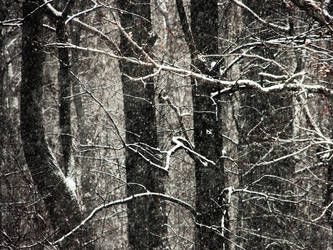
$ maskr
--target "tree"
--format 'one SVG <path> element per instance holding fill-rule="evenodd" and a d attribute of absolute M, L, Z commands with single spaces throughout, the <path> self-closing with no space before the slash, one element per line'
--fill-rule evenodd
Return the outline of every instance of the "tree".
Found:
<path fill-rule="evenodd" d="M 260 94 L 256 90 L 240 89 L 241 100 L 240 105 L 240 112 L 237 122 L 240 133 L 239 155 L 244 156 L 239 159 L 242 184 L 239 188 L 241 204 L 238 211 L 247 219 L 242 221 L 243 229 L 242 237 L 245 241 L 240 240 L 239 244 L 248 248 L 259 247 L 264 248 L 293 249 L 299 246 L 294 237 L 305 245 L 309 244 L 304 241 L 307 237 L 314 240 L 308 245 L 319 249 L 326 246 L 327 242 L 316 240 L 312 230 L 321 230 L 320 225 L 313 225 L 310 230 L 304 224 L 299 222 L 300 214 L 316 213 L 312 205 L 302 205 L 301 197 L 305 200 L 322 199 L 302 192 L 307 189 L 303 185 L 308 177 L 302 175 L 305 165 L 317 165 L 313 152 L 309 147 L 314 145 L 302 142 L 303 138 L 309 138 L 310 134 L 305 135 L 302 131 L 308 129 L 324 138 L 323 125 L 320 130 L 317 124 L 321 119 L 315 105 L 318 105 L 318 99 L 297 93 L 282 91 L 276 93 Z M 296 12 L 292 5 L 285 5 L 281 2 L 263 2 L 260 7 L 252 1 L 233 1 L 244 9 L 244 24 L 247 28 L 242 32 L 247 33 L 251 36 L 242 36 L 253 40 L 239 46 L 234 50 L 248 48 L 247 52 L 242 52 L 240 56 L 244 61 L 242 75 L 254 80 L 264 86 L 274 86 L 278 77 L 287 74 L 298 74 L 310 71 L 303 59 L 308 52 L 303 51 L 304 57 L 300 56 L 297 46 L 283 46 L 281 42 L 264 46 L 256 41 L 265 40 L 281 41 L 297 37 L 300 30 L 312 33 L 311 28 L 308 28 L 300 13 Z M 301 83 L 305 82 L 308 87 L 314 83 L 302 78 Z M 279 21 L 279 16 L 286 14 L 285 22 Z M 308 101 L 314 105 L 309 113 Z M 316 186 L 314 179 L 310 188 L 312 189 Z M 315 123 L 311 111 L 316 113 Z M 307 124 L 303 119 L 308 119 L 311 125 Z M 266 8 L 262 8 L 262 4 L 269 4 Z M 260 28 L 256 28 L 259 23 L 263 24 Z M 290 57 L 283 57 L 287 52 Z M 314 175 L 321 176 L 319 171 Z M 259 198 L 267 195 L 267 199 Z M 265 227 L 269 224 L 269 228 Z"/>
<path fill-rule="evenodd" d="M 196 249 L 321 249 L 332 248 L 332 130 L 332 51 L 331 47 L 332 21 L 332 1 L 244 1 L 167 1 L 161 0 L 85 1 L 72 8 L 73 1 L 26 1 L 20 2 L 1 1 L 0 128 L 6 132 L 0 134 L 0 248 L 59 248 L 144 249 L 149 248 Z M 74 173 L 80 190 L 80 198 L 69 189 L 70 155 L 76 158 Z M 70 40 L 66 36 L 70 26 L 72 32 Z M 173 17 L 177 8 L 180 19 Z M 72 100 L 76 110 L 71 113 Z M 15 65 L 22 65 L 22 75 L 19 68 Z"/>
<path fill-rule="evenodd" d="M 73 101 L 75 109 L 77 124 L 77 129 L 80 145 L 88 145 L 89 125 L 86 107 L 85 103 L 81 94 L 82 90 L 80 79 L 78 76 L 84 66 L 82 62 L 83 56 L 80 50 L 73 50 L 71 53 L 71 77 L 71 82 L 72 92 L 74 96 Z M 94 152 L 86 152 L 82 150 L 75 159 L 76 171 L 81 173 L 77 182 L 79 199 L 82 204 L 82 210 L 86 211 L 88 207 L 93 207 L 93 206 L 89 197 L 93 186 L 94 186 L 93 180 L 94 176 L 90 172 L 93 165 L 93 160 L 87 160 L 88 156 L 94 159 Z M 80 26 L 72 22 L 70 25 L 71 30 L 70 34 L 71 40 L 74 45 L 81 46 L 83 42 L 82 40 L 83 31 Z M 76 2 L 73 9 L 79 11 L 86 8 L 88 5 L 88 0 Z M 85 19 L 81 16 L 79 20 L 83 21 Z"/>
<path fill-rule="evenodd" d="M 165 173 L 154 165 L 159 164 L 159 160 L 157 155 L 158 151 L 155 108 L 154 103 L 154 83 L 153 79 L 149 77 L 140 82 L 131 80 L 131 78 L 145 77 L 153 73 L 153 69 L 125 61 L 120 61 L 119 64 L 122 75 L 126 137 L 126 164 L 127 195 L 130 196 L 147 191 L 153 192 L 164 193 L 164 180 Z M 130 249 L 144 249 L 161 248 L 165 247 L 167 241 L 166 236 L 166 228 L 167 218 L 165 214 L 165 206 L 164 202 L 157 198 L 148 201 L 141 199 L 128 202 L 128 240 Z M 119 0 L 118 4 L 121 10 L 120 18 L 122 27 L 127 34 L 135 41 L 137 45 L 144 48 L 144 52 L 149 53 L 154 45 L 154 38 L 151 32 L 151 16 L 150 1 L 145 0 L 129 1 Z M 125 58 L 136 57 L 141 60 L 146 60 L 145 55 L 131 43 L 125 33 L 121 33 L 120 49 L 122 54 Z"/>
<path fill-rule="evenodd" d="M 192 79 L 192 85 L 194 140 L 194 145 L 196 152 L 208 159 L 213 161 L 214 164 L 206 162 L 201 159 L 195 159 L 196 193 L 196 208 L 199 215 L 196 219 L 197 227 L 195 242 L 197 249 L 217 249 L 227 244 L 228 232 L 228 227 L 227 208 L 223 197 L 223 193 L 225 186 L 225 180 L 222 154 L 223 150 L 223 145 L 220 116 L 220 100 L 212 95 L 220 90 L 220 86 L 216 84 L 209 85 L 199 80 Z M 212 56 L 218 53 L 218 9 L 216 0 L 208 1 L 191 1 L 191 28 L 194 45 L 196 52 L 191 54 L 193 69 L 216 78 L 217 74 Z"/>
<path fill-rule="evenodd" d="M 42 197 L 49 215 L 51 223 L 58 237 L 68 232 L 83 219 L 80 210 L 76 197 L 75 191 L 70 187 L 49 148 L 45 139 L 42 110 L 40 104 L 42 96 L 42 72 L 44 55 L 42 50 L 43 42 L 42 22 L 43 16 L 43 11 L 40 7 L 39 1 L 25 1 L 22 8 L 24 17 L 22 33 L 22 76 L 20 112 L 21 116 L 21 134 L 25 158 L 33 180 L 37 187 Z M 90 237 L 89 227 L 77 233 L 74 238 L 68 239 L 61 243 L 61 247 L 68 248 L 82 248 Z M 94 249 L 93 244 L 88 243 L 87 249 Z"/>
<path fill-rule="evenodd" d="M 58 48 L 58 57 L 60 66 L 58 75 L 59 91 L 59 126 L 61 131 L 60 138 L 62 154 L 62 163 L 65 176 L 69 176 L 71 171 L 73 171 L 72 141 L 71 122 L 71 102 L 69 98 L 71 95 L 71 85 L 70 62 L 69 53 L 68 49 L 64 48 Z M 55 15 L 50 18 L 55 19 L 56 25 L 56 32 L 57 42 L 62 43 L 68 43 L 68 37 L 66 29 L 65 22 L 69 14 L 74 3 L 74 1 L 68 1 L 63 10 L 60 16 Z"/>
<path fill-rule="evenodd" d="M 225 188 L 225 180 L 222 155 L 223 147 L 222 133 L 221 128 L 220 103 L 219 98 L 214 96 L 214 93 L 218 93 L 221 88 L 218 84 L 207 84 L 206 82 L 196 79 L 192 79 L 193 121 L 194 132 L 193 133 L 195 151 L 200 156 L 194 158 L 195 162 L 196 198 L 196 207 L 198 215 L 196 221 L 195 247 L 198 249 L 217 249 L 227 244 L 228 227 L 227 208 L 223 198 L 223 192 Z M 190 50 L 191 56 L 192 70 L 213 77 L 217 77 L 219 70 L 215 67 L 216 61 L 214 55 L 218 54 L 218 9 L 217 1 L 213 0 L 207 1 L 191 1 L 190 9 L 191 15 L 191 28 L 187 25 L 187 20 L 182 1 L 177 1 L 178 10 L 184 33 Z"/>

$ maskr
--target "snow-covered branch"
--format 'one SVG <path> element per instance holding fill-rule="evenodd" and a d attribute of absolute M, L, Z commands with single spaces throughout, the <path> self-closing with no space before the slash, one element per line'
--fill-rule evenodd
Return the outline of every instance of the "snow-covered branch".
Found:
<path fill-rule="evenodd" d="M 267 21 L 262 18 L 251 9 L 243 3 L 237 0 L 232 0 L 234 3 L 246 10 L 255 18 L 261 23 L 269 27 L 279 31 L 288 32 L 290 31 L 290 26 L 282 26 L 272 23 L 271 23 Z"/>
<path fill-rule="evenodd" d="M 166 163 L 166 169 L 168 169 L 169 168 L 170 160 L 171 155 L 175 153 L 178 149 L 183 149 L 194 159 L 196 159 L 200 161 L 204 166 L 208 166 L 208 163 L 214 166 L 216 165 L 214 161 L 208 159 L 204 156 L 198 153 L 192 148 L 191 143 L 184 138 L 179 136 L 176 136 L 172 138 L 172 143 L 176 145 L 166 152 L 167 156 Z"/>
<path fill-rule="evenodd" d="M 255 81 L 248 79 L 244 79 L 233 81 L 224 80 L 213 78 L 207 75 L 200 73 L 194 72 L 190 70 L 174 66 L 159 63 L 155 61 L 150 57 L 149 62 L 140 60 L 140 59 L 121 56 L 117 55 L 113 53 L 104 51 L 99 49 L 90 48 L 78 46 L 68 43 L 51 43 L 46 46 L 54 46 L 73 49 L 76 49 L 104 55 L 108 56 L 114 59 L 121 60 L 125 60 L 132 63 L 149 67 L 153 67 L 159 70 L 177 74 L 183 77 L 191 77 L 200 80 L 209 84 L 217 84 L 222 87 L 222 91 L 214 94 L 218 94 L 230 90 L 233 88 L 236 90 L 243 88 L 249 88 L 254 89 L 262 93 L 266 93 L 267 94 L 279 92 L 286 90 L 287 91 L 303 91 L 305 90 L 310 93 L 314 93 L 323 94 L 327 96 L 333 96 L 333 89 L 331 89 L 321 85 L 314 85 L 298 83 L 298 82 L 293 80 L 305 73 L 303 72 L 297 73 L 290 76 L 287 81 L 272 86 L 264 87 L 259 83 Z M 132 78 L 130 79 L 140 81 L 143 79 L 141 78 Z M 287 82 L 291 81 L 291 83 Z"/>
<path fill-rule="evenodd" d="M 158 198 L 172 202 L 188 210 L 193 216 L 197 216 L 196 210 L 189 204 L 179 199 L 165 194 L 150 192 L 144 192 L 146 193 L 141 193 L 122 199 L 114 201 L 101 205 L 97 207 L 78 225 L 69 232 L 57 240 L 52 243 L 52 245 L 56 245 L 60 243 L 64 240 L 69 237 L 91 220 L 94 217 L 99 213 L 105 209 L 115 206 L 128 203 L 129 202 L 133 200 L 143 198 L 147 199 L 154 198 Z"/>
<path fill-rule="evenodd" d="M 331 16 L 326 8 L 328 4 L 323 4 L 316 2 L 312 0 L 292 0 L 293 3 L 301 9 L 303 10 L 316 20 L 329 28 L 332 33 L 333 31 L 333 17 Z"/>

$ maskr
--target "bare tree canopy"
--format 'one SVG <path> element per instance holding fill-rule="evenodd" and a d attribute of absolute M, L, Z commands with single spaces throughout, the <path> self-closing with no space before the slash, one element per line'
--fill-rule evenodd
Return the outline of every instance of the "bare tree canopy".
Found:
<path fill-rule="evenodd" d="M 333 249 L 333 142 L 332 138 L 333 110 L 333 45 L 333 2 L 329 0 L 266 0 L 262 1 L 240 0 L 106 0 L 60 1 L 34 0 L 16 1 L 2 0 L 0 7 L 0 249 L 288 249 Z"/>

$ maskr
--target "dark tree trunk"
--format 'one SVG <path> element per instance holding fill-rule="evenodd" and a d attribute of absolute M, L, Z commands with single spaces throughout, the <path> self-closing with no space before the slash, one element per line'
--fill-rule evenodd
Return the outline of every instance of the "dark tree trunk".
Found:
<path fill-rule="evenodd" d="M 126 137 L 126 165 L 127 187 L 127 195 L 132 195 L 138 193 L 149 191 L 164 193 L 164 174 L 160 170 L 153 166 L 150 162 L 159 164 L 154 148 L 158 148 L 156 121 L 154 102 L 154 84 L 153 79 L 146 80 L 145 83 L 141 82 L 131 81 L 126 75 L 133 77 L 139 77 L 148 75 L 153 72 L 151 68 L 121 61 L 120 68 L 122 75 Z M 138 199 L 132 201 L 128 203 L 128 237 L 130 249 L 162 249 L 167 242 L 166 237 L 167 227 L 166 229 L 167 218 L 164 212 L 165 203 L 157 198 L 148 200 Z M 142 46 L 149 43 L 151 28 L 151 8 L 149 0 L 137 0 L 133 1 L 119 0 L 119 7 L 125 11 L 120 14 L 121 24 L 124 29 L 131 35 L 133 39 L 138 45 Z M 130 57 L 138 57 L 143 61 L 144 57 L 140 57 L 141 52 L 133 48 L 124 35 L 121 36 L 120 48 L 123 56 Z"/>
<path fill-rule="evenodd" d="M 325 162 L 326 171 L 326 185 L 323 196 L 324 201 L 323 206 L 327 207 L 326 216 L 328 225 L 331 227 L 331 236 L 333 233 L 333 205 L 331 204 L 333 201 L 333 159 L 331 155 L 329 162 Z M 331 127 L 333 123 L 333 102 L 330 98 L 327 102 L 329 112 L 330 116 L 329 120 Z M 328 78 L 328 82 L 332 83 L 333 81 L 333 76 L 329 76 Z M 333 238 L 329 241 L 329 243 L 332 248 L 333 244 Z M 333 13 L 333 6 L 330 6 L 329 11 Z M 332 45 L 328 45 L 328 46 L 332 51 L 333 47 Z M 332 139 L 333 134 L 333 130 L 332 129 L 330 134 Z"/>
<path fill-rule="evenodd" d="M 333 205 L 331 204 L 333 201 L 333 159 L 331 155 L 330 159 L 327 164 L 327 170 L 326 177 L 327 175 L 326 185 L 326 189 L 324 192 L 324 206 L 329 206 L 326 213 L 327 222 L 331 228 L 331 235 L 333 235 Z M 330 117 L 329 121 L 331 126 L 333 125 L 333 103 L 332 99 L 329 99 L 327 104 L 329 108 L 328 108 L 330 116 Z M 329 3 L 328 9 L 329 13 L 333 13 L 333 3 Z M 333 76 L 329 74 L 328 78 L 328 82 L 333 83 Z M 331 50 L 333 50 L 333 46 L 330 42 L 327 47 Z M 333 237 L 329 242 L 331 248 L 333 245 Z M 333 135 L 333 130 L 331 128 L 331 139 Z"/>
<path fill-rule="evenodd" d="M 332 204 L 331 204 L 333 201 L 333 162 L 331 159 L 327 165 L 327 179 L 326 190 L 324 196 L 324 206 L 329 206 L 326 212 L 327 221 L 330 227 L 331 227 L 331 231 L 333 232 L 333 213 Z"/>
<path fill-rule="evenodd" d="M 71 121 L 71 99 L 69 98 L 71 95 L 71 86 L 70 65 L 68 49 L 66 48 L 58 48 L 59 71 L 58 75 L 59 93 L 59 123 L 61 134 L 60 133 L 61 150 L 62 154 L 61 163 L 65 176 L 68 176 L 69 172 L 73 166 L 70 166 L 73 164 L 72 153 L 72 144 Z M 57 20 L 56 25 L 56 34 L 58 43 L 68 43 L 68 38 L 67 33 L 65 25 L 65 17 L 62 17 Z"/>
<path fill-rule="evenodd" d="M 5 97 L 5 77 L 4 79 L 6 68 L 6 64 L 5 59 L 3 54 L 4 52 L 4 41 L 5 37 L 2 34 L 2 28 L 0 28 L 0 121 L 1 119 L 0 126 L 0 131 L 2 131 L 0 134 L 0 145 L 7 145 L 6 144 L 5 139 L 6 133 L 5 133 L 7 125 L 7 118 L 4 99 Z M 4 160 L 6 156 L 5 155 L 4 147 L 0 146 L 0 173 L 4 173 L 5 160 Z M 0 8 L 3 9 L 3 11 L 0 12 L 2 16 L 0 20 L 1 21 L 5 20 L 7 14 L 4 10 L 4 4 L 0 4 Z M 0 182 L 0 201 L 4 201 L 2 195 L 3 191 L 2 182 Z M 4 211 L 1 204 L 0 206 L 0 228 L 2 228 L 2 211 Z"/>
<path fill-rule="evenodd" d="M 211 94 L 219 90 L 219 86 L 192 79 L 193 116 L 194 132 L 194 144 L 196 152 L 215 163 L 214 165 L 198 157 L 195 161 L 196 197 L 196 207 L 198 215 L 196 221 L 195 249 L 220 249 L 227 246 L 225 238 L 228 238 L 227 232 L 224 227 L 227 227 L 227 213 L 222 194 L 225 187 L 225 181 L 222 154 L 223 144 L 220 117 L 220 106 L 221 104 L 217 98 L 211 98 Z M 199 57 L 218 53 L 218 13 L 217 0 L 191 0 L 191 27 L 195 51 L 191 56 L 192 60 L 193 70 L 202 72 L 213 77 L 217 76 L 216 72 L 210 70 L 212 61 L 212 57 Z"/>
<path fill-rule="evenodd" d="M 66 182 L 63 174 L 57 165 L 45 139 L 45 131 L 43 125 L 42 107 L 41 103 L 42 93 L 42 72 L 44 57 L 42 50 L 42 22 L 43 14 L 39 6 L 39 1 L 28 0 L 23 2 L 23 14 L 24 18 L 22 30 L 22 73 L 20 113 L 21 129 L 21 134 L 25 158 L 33 180 L 39 191 L 42 196 L 52 224 L 56 232 L 55 237 L 61 236 L 68 232 L 81 222 L 82 217 L 78 203 L 74 191 L 70 189 Z M 90 234 L 89 229 L 83 229 L 72 237 L 63 241 L 61 247 L 64 249 L 82 249 L 85 242 L 90 241 Z M 95 248 L 91 245 L 86 248 L 92 249 Z"/>

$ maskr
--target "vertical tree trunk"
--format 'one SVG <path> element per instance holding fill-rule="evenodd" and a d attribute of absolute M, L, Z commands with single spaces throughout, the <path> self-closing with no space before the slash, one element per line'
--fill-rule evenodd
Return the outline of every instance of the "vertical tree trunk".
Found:
<path fill-rule="evenodd" d="M 331 158 L 327 165 L 327 180 L 326 189 L 324 195 L 324 205 L 326 206 L 330 205 L 330 206 L 327 210 L 326 216 L 327 220 L 328 223 L 331 228 L 331 235 L 333 235 L 333 205 L 331 204 L 333 201 L 333 159 L 331 155 Z M 331 98 L 328 101 L 329 111 L 330 117 L 329 121 L 331 126 L 333 125 L 333 102 Z M 333 12 L 333 2 L 331 1 L 328 6 L 328 10 L 331 15 Z M 329 75 L 328 79 L 327 79 L 329 83 L 333 83 L 333 76 Z M 332 236 L 330 241 L 329 239 L 329 247 L 333 248 L 333 238 Z M 330 43 L 326 46 L 332 51 L 333 47 L 332 43 Z M 331 139 L 333 135 L 333 130 L 331 128 Z"/>
<path fill-rule="evenodd" d="M 129 80 L 126 76 L 137 77 L 145 76 L 152 73 L 152 69 L 127 62 L 121 60 L 120 67 L 122 75 L 126 137 L 126 166 L 127 188 L 127 195 L 132 195 L 138 193 L 149 191 L 164 193 L 164 175 L 149 162 L 158 163 L 154 148 L 158 147 L 156 122 L 154 102 L 154 84 L 153 79 L 148 79 L 144 83 Z M 128 240 L 130 249 L 162 249 L 166 243 L 166 229 L 167 218 L 164 212 L 164 202 L 157 199 L 142 200 L 137 199 L 128 203 Z M 122 26 L 140 46 L 147 44 L 150 37 L 151 28 L 151 13 L 149 0 L 137 0 L 133 1 L 123 0 L 118 1 L 119 6 L 123 11 L 120 16 Z M 121 37 L 120 48 L 123 56 L 130 57 L 138 57 L 141 51 L 136 51 L 123 35 Z"/>
<path fill-rule="evenodd" d="M 5 77 L 4 79 L 6 68 L 6 62 L 3 54 L 4 52 L 4 38 L 5 38 L 2 34 L 2 28 L 0 28 L 0 121 L 1 119 L 0 126 L 0 131 L 2 131 L 0 135 L 0 145 L 5 145 L 6 125 L 6 121 L 7 119 L 5 107 L 4 108 L 5 102 L 4 100 L 5 96 Z M 0 146 L 0 172 L 4 174 L 4 167 L 5 159 L 4 161 L 5 155 L 4 146 Z M 2 182 L 0 182 L 0 201 L 3 201 L 2 192 L 3 194 L 3 189 Z M 2 205 L 0 205 L 0 228 L 2 228 L 2 211 L 4 211 L 2 207 Z M 1 17 L 0 21 L 3 21 L 6 17 L 7 12 L 3 11 L 2 12 L 3 16 Z M 0 8 L 4 10 L 4 5 L 0 3 Z"/>
<path fill-rule="evenodd" d="M 45 139 L 45 131 L 43 125 L 43 121 L 41 104 L 42 92 L 42 72 L 44 57 L 42 50 L 42 22 L 43 14 L 39 5 L 39 1 L 28 0 L 23 2 L 23 14 L 24 18 L 22 32 L 22 73 L 20 113 L 21 127 L 21 134 L 25 158 L 34 182 L 44 200 L 52 225 L 56 232 L 55 237 L 61 236 L 69 231 L 81 222 L 82 217 L 74 191 L 68 185 L 63 174 L 57 165 Z M 63 242 L 62 249 L 79 249 L 83 247 L 84 243 L 90 240 L 90 234 L 89 229 L 84 229 L 79 232 L 69 239 Z M 86 248 L 93 249 L 92 245 Z"/>
<path fill-rule="evenodd" d="M 224 166 L 225 171 L 229 171 L 225 181 L 227 187 L 237 188 L 241 179 L 239 166 L 233 159 L 237 159 L 239 155 L 238 149 L 239 137 L 237 127 L 239 107 L 239 92 L 233 93 L 226 93 L 221 96 L 223 104 L 221 108 L 222 124 L 222 129 L 224 138 L 223 143 L 223 149 L 227 158 L 225 159 Z M 219 27 L 220 35 L 223 39 L 220 43 L 222 48 L 228 48 L 233 49 L 238 43 L 239 37 L 241 37 L 243 26 L 242 18 L 243 10 L 234 3 L 229 2 L 221 12 L 222 27 Z M 241 216 L 239 204 L 239 196 L 234 194 L 228 197 L 228 215 L 230 223 L 229 227 L 230 231 L 229 241 L 230 239 L 229 250 L 235 250 L 241 248 L 241 244 L 240 229 L 242 226 Z M 242 73 L 242 65 L 238 62 L 230 68 L 223 77 L 228 77 L 229 80 L 236 81 Z M 225 66 L 230 65 L 237 57 L 236 55 L 225 58 Z"/>
<path fill-rule="evenodd" d="M 77 126 L 79 141 L 80 145 L 86 145 L 90 129 L 88 125 L 88 113 L 85 109 L 84 99 L 81 93 L 82 89 L 78 77 L 80 73 L 79 70 L 84 70 L 83 60 L 84 55 L 78 50 L 71 50 L 71 71 L 74 75 L 71 75 L 71 80 L 73 99 L 77 120 Z M 76 167 L 75 172 L 78 176 L 77 179 L 79 201 L 82 205 L 82 209 L 84 213 L 89 212 L 93 207 L 92 195 L 94 184 L 94 177 L 91 171 L 94 165 L 95 151 L 83 151 L 80 147 L 77 153 L 81 156 L 75 159 Z M 72 24 L 71 29 L 71 40 L 74 45 L 83 46 L 81 39 L 82 30 L 77 24 Z M 79 11 L 85 9 L 89 4 L 89 0 L 83 0 L 75 3 L 74 10 Z M 80 16 L 80 20 L 83 21 L 84 17 Z"/>
<path fill-rule="evenodd" d="M 331 227 L 331 235 L 333 235 L 333 205 L 331 204 L 333 201 L 333 157 L 331 156 L 330 155 L 330 160 L 324 165 L 326 168 L 326 190 L 324 190 L 323 198 L 324 200 L 323 204 L 326 208 L 327 206 L 326 216 L 328 225 Z M 333 102 L 331 98 L 330 97 L 327 101 L 328 108 L 330 117 L 329 119 L 329 123 L 332 127 L 333 121 Z M 329 75 L 326 80 L 330 83 L 333 83 L 333 75 Z M 333 248 L 333 238 L 330 238 L 332 239 L 328 241 L 329 247 Z M 331 3 L 329 7 L 329 10 L 331 14 L 333 11 L 333 3 Z M 328 43 L 327 47 L 332 50 L 333 49 L 333 45 Z M 333 133 L 332 128 L 330 133 L 331 139 L 333 135 Z M 332 148 L 331 145 L 330 148 Z"/>
<path fill-rule="evenodd" d="M 61 133 L 60 135 L 61 149 L 62 155 L 61 164 L 63 168 L 65 176 L 68 176 L 69 172 L 73 166 L 72 151 L 72 144 L 71 121 L 71 99 L 69 98 L 71 95 L 71 85 L 70 68 L 69 53 L 67 48 L 58 48 L 59 71 L 58 73 L 59 95 L 59 124 Z M 68 38 L 66 28 L 65 26 L 66 14 L 62 14 L 64 15 L 56 20 L 56 32 L 57 42 L 62 43 L 68 43 Z M 74 2 L 75 1 L 70 1 L 69 6 L 65 9 L 69 11 Z"/>
<path fill-rule="evenodd" d="M 223 144 L 220 117 L 220 103 L 218 99 L 211 98 L 211 94 L 219 90 L 219 86 L 202 82 L 198 80 L 192 79 L 193 118 L 194 130 L 194 144 L 196 152 L 214 162 L 215 166 L 201 159 L 195 159 L 196 197 L 196 207 L 198 215 L 196 219 L 195 249 L 220 249 L 226 246 L 225 238 L 228 238 L 227 232 L 224 227 L 228 226 L 227 211 L 224 203 L 222 194 L 225 187 L 225 180 L 222 155 Z M 218 11 L 217 0 L 191 0 L 191 27 L 194 44 L 196 52 L 191 54 L 192 60 L 193 70 L 197 70 L 216 78 L 216 72 L 210 71 L 212 58 L 204 55 L 218 54 Z"/>
<path fill-rule="evenodd" d="M 324 206 L 329 206 L 326 212 L 327 222 L 331 228 L 331 235 L 333 232 L 333 213 L 332 204 L 331 204 L 333 201 L 333 160 L 330 160 L 327 165 L 327 180 L 326 189 L 324 195 Z M 330 245 L 332 245 L 332 240 L 328 242 L 330 242 Z"/>

